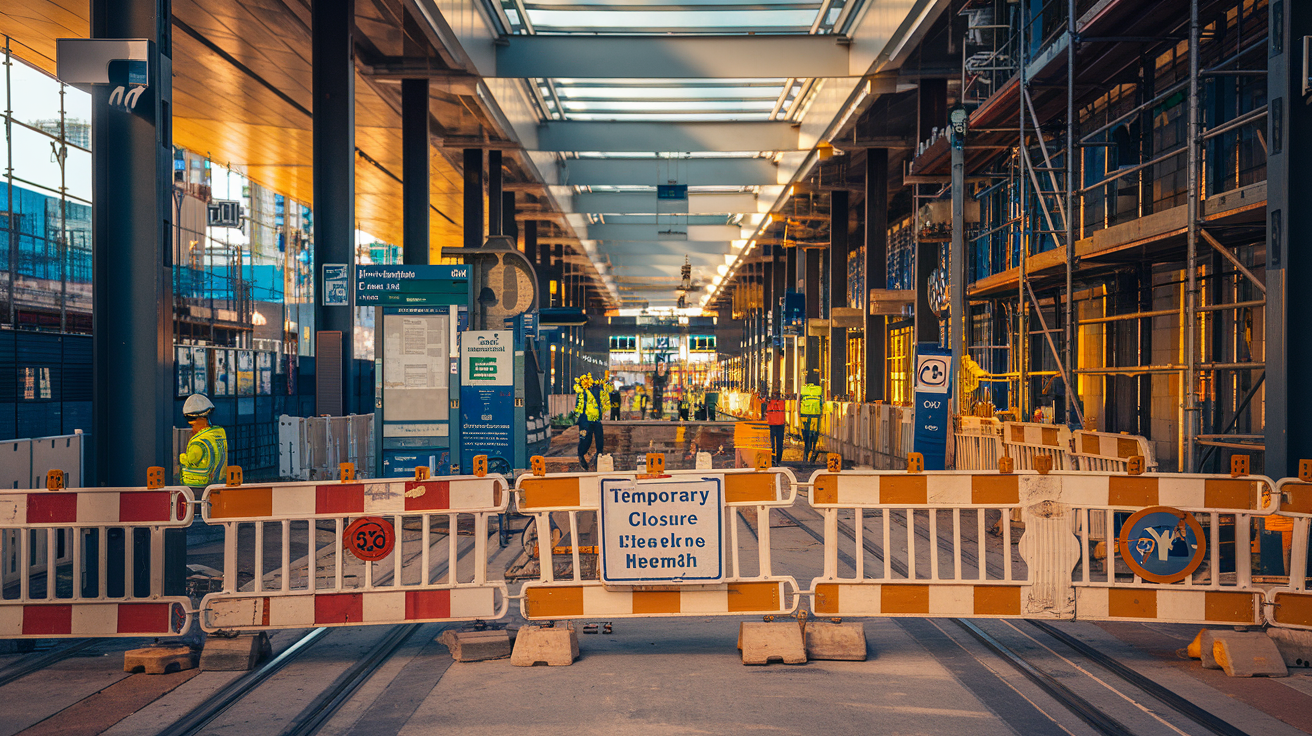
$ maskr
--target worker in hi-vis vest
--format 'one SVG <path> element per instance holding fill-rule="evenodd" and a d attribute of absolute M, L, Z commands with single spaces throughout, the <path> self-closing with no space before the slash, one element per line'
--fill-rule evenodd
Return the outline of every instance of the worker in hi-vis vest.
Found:
<path fill-rule="evenodd" d="M 580 442 L 578 448 L 578 457 L 584 471 L 589 470 L 589 462 L 585 454 L 594 442 L 596 446 L 595 458 L 604 452 L 604 434 L 601 420 L 604 414 L 609 412 L 610 406 L 609 393 L 602 390 L 601 386 L 593 382 L 590 373 L 585 373 L 576 381 L 575 388 L 577 396 L 575 413 L 580 435 Z"/>
<path fill-rule="evenodd" d="M 777 390 L 765 401 L 763 414 L 769 429 L 772 453 L 772 465 L 778 467 L 782 461 L 785 435 L 785 425 L 786 403 Z"/>
<path fill-rule="evenodd" d="M 804 447 L 803 456 L 803 462 L 811 462 L 814 453 L 818 442 L 820 418 L 823 412 L 823 392 L 818 383 L 818 376 L 813 370 L 808 376 L 808 382 L 802 387 L 799 399 L 799 410 Z"/>
<path fill-rule="evenodd" d="M 193 431 L 184 453 L 179 456 L 182 484 L 197 489 L 220 482 L 223 477 L 228 457 L 228 445 L 225 431 L 221 428 L 210 424 L 209 417 L 215 407 L 211 400 L 201 394 L 193 394 L 184 402 L 183 412 Z"/>

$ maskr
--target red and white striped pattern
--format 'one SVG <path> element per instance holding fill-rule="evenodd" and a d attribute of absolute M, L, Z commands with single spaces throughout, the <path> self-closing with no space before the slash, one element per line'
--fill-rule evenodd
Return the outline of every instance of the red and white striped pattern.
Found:
<path fill-rule="evenodd" d="M 29 528 L 35 526 L 64 526 L 87 527 L 137 525 L 160 526 L 188 526 L 192 520 L 192 491 L 185 487 L 169 487 L 157 489 L 133 488 L 102 488 L 61 491 L 32 491 L 0 493 L 0 528 Z"/>
<path fill-rule="evenodd" d="M 323 593 L 255 594 L 214 593 L 205 598 L 202 606 L 205 630 L 256 630 L 303 627 L 390 624 L 416 622 L 497 619 L 504 615 L 508 606 L 507 589 L 503 582 L 463 587 L 427 588 L 412 587 L 399 589 Z"/>
<path fill-rule="evenodd" d="M 33 638 L 143 636 L 176 636 L 185 633 L 189 627 L 190 617 L 183 615 L 190 601 L 184 597 L 172 597 L 139 602 L 68 602 L 13 604 L 0 605 L 0 638 L 28 637 Z"/>
<path fill-rule="evenodd" d="M 205 492 L 206 506 L 203 516 L 207 522 L 264 521 L 370 515 L 385 515 L 451 511 L 455 512 L 504 511 L 508 496 L 508 485 L 500 474 L 490 474 L 484 477 L 464 476 L 419 481 L 399 479 L 341 483 L 305 482 L 229 487 L 221 485 L 210 486 Z"/>

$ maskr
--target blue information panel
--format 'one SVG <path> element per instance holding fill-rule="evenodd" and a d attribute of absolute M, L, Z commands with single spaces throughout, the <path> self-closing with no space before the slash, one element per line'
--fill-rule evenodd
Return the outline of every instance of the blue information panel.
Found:
<path fill-rule="evenodd" d="M 514 412 L 514 347 L 513 332 L 505 330 L 464 332 L 460 336 L 460 402 L 462 459 L 484 454 L 491 460 L 499 458 L 513 468 L 514 434 L 512 427 Z"/>
<path fill-rule="evenodd" d="M 917 348 L 917 366 L 915 390 L 914 437 L 914 450 L 923 456 L 925 470 L 945 470 L 946 441 L 950 425 L 948 411 L 951 387 L 951 352 L 932 344 L 920 344 Z"/>
<path fill-rule="evenodd" d="M 1206 554 L 1206 545 L 1203 530 L 1192 514 L 1171 507 L 1157 506 L 1143 509 L 1134 514 L 1122 525 L 1119 540 L 1119 550 L 1122 558 L 1135 573 L 1146 580 L 1158 583 L 1171 583 L 1184 580 L 1200 565 Z"/>

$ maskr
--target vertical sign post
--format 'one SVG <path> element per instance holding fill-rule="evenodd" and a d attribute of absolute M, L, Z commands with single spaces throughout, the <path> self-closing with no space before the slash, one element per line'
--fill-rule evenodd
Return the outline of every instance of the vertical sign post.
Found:
<path fill-rule="evenodd" d="M 950 351 L 934 345 L 921 344 L 918 348 L 916 362 L 914 451 L 923 454 L 925 470 L 945 470 L 946 441 L 950 426 L 948 407 L 951 389 L 952 360 Z"/>
<path fill-rule="evenodd" d="M 514 432 L 512 428 L 514 413 L 514 338 L 511 330 L 466 331 L 460 335 L 460 376 L 461 456 L 487 455 L 490 462 L 499 459 L 505 463 L 499 467 L 505 472 L 514 467 Z"/>

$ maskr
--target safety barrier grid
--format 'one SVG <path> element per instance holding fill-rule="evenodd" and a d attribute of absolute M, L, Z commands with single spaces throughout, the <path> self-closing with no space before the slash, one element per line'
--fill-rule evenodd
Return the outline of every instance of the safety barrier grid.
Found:
<path fill-rule="evenodd" d="M 278 432 L 279 452 L 279 477 L 288 480 L 319 481 L 335 478 L 341 463 L 351 463 L 360 470 L 362 476 L 370 475 L 374 466 L 374 414 L 363 414 L 338 417 L 304 417 L 280 416 Z"/>
<path fill-rule="evenodd" d="M 72 434 L 0 441 L 0 489 L 16 489 L 39 488 L 44 484 L 48 471 L 59 468 L 65 477 L 65 487 L 76 487 L 82 485 L 87 441 L 90 436 L 79 430 Z"/>
<path fill-rule="evenodd" d="M 186 528 L 192 522 L 193 494 L 186 487 L 150 487 L 146 488 L 100 488 L 0 491 L 0 560 L 5 570 L 3 596 L 0 600 L 0 638 L 120 637 L 125 636 L 178 636 L 190 628 L 189 598 L 165 595 L 165 530 Z"/>
<path fill-rule="evenodd" d="M 1280 532 L 1282 553 L 1286 555 L 1286 569 L 1289 574 L 1289 584 L 1266 590 L 1266 617 L 1269 622 L 1280 627 L 1303 629 L 1312 629 L 1312 592 L 1308 588 L 1308 582 L 1312 575 L 1312 562 L 1309 558 L 1310 530 L 1312 526 L 1312 463 L 1305 460 L 1300 462 L 1300 479 L 1283 479 L 1276 484 L 1276 493 L 1280 503 L 1279 516 L 1265 516 L 1264 530 L 1270 532 Z"/>
<path fill-rule="evenodd" d="M 1136 456 L 1143 458 L 1145 472 L 1155 472 L 1158 466 L 1152 444 L 1142 436 L 1082 430 L 1075 430 L 1072 439 L 1072 454 L 1079 470 L 1122 473 L 1127 471 L 1129 459 Z"/>
<path fill-rule="evenodd" d="M 1010 524 L 1002 521 L 1021 505 L 1021 480 L 1030 476 L 948 471 L 905 473 L 869 471 L 819 472 L 812 474 L 809 503 L 824 517 L 824 566 L 822 576 L 812 581 L 812 612 L 819 616 L 990 616 L 1053 615 L 1035 602 L 1029 564 L 1015 552 Z M 851 544 L 854 572 L 850 578 L 838 575 L 840 551 Z M 994 537 L 988 532 L 1001 523 L 1001 536 Z M 941 528 L 951 530 L 946 540 L 939 534 Z"/>
<path fill-rule="evenodd" d="M 998 420 L 986 417 L 968 416 L 955 416 L 954 420 L 953 467 L 958 470 L 991 470 L 997 468 L 999 459 L 1003 456 L 1002 439 L 1002 424 Z"/>
<path fill-rule="evenodd" d="M 203 519 L 224 526 L 224 590 L 204 596 L 201 623 L 206 631 L 493 619 L 503 616 L 509 607 L 506 582 L 487 579 L 489 517 L 505 512 L 509 498 L 507 482 L 498 474 L 482 476 L 455 476 L 421 480 L 387 480 L 211 486 L 204 494 Z M 460 536 L 468 534 L 473 548 L 461 552 Z"/>
<path fill-rule="evenodd" d="M 1091 620 L 1141 620 L 1240 625 L 1262 623 L 1263 590 L 1252 583 L 1251 519 L 1275 515 L 1281 503 L 1271 480 L 1262 476 L 1124 475 L 1086 472 L 1016 473 L 945 471 L 909 474 L 817 471 L 811 478 L 811 503 L 825 518 L 825 573 L 811 583 L 815 615 L 1013 616 Z M 1152 536 L 1134 538 L 1139 545 L 1149 538 L 1189 553 L 1187 568 L 1160 575 L 1125 556 L 1128 533 L 1147 529 Z M 1284 590 L 1285 620 L 1292 625 L 1305 621 L 1309 596 Z M 856 572 L 849 578 L 838 575 L 839 553 L 852 539 Z M 1095 519 L 1122 533 L 1120 540 L 1098 542 L 1089 531 Z M 1223 550 L 1222 527 L 1234 523 L 1233 549 Z M 1023 533 L 1014 537 L 1008 516 L 1023 522 Z M 879 562 L 867 566 L 869 554 Z M 951 530 L 944 539 L 938 529 Z"/>
<path fill-rule="evenodd" d="M 772 570 L 770 509 L 791 506 L 797 493 L 796 477 L 786 468 L 762 470 L 689 470 L 643 475 L 621 472 L 520 476 L 516 484 L 517 511 L 533 517 L 540 559 L 540 578 L 522 585 L 521 613 L 528 621 L 594 617 L 617 618 L 625 617 L 788 614 L 796 610 L 800 593 L 795 577 L 776 575 Z M 722 494 L 723 504 L 723 579 L 715 584 L 617 585 L 603 583 L 599 566 L 586 570 L 601 551 L 602 492 L 617 493 L 620 486 L 659 492 L 659 486 L 640 482 L 704 481 L 715 480 Z M 662 566 L 662 559 L 675 560 L 684 547 L 652 548 L 653 567 Z M 566 556 L 570 564 L 566 577 L 556 579 L 556 556 Z M 755 560 L 739 549 L 749 543 L 749 536 L 756 542 Z M 740 534 L 740 526 L 747 526 L 748 534 Z M 754 509 L 754 521 L 747 520 Z"/>
<path fill-rule="evenodd" d="M 1028 470 L 1035 469 L 1034 458 L 1041 456 L 1052 457 L 1052 470 L 1075 470 L 1076 466 L 1071 453 L 1071 431 L 1067 426 L 1024 422 L 1002 422 L 1003 453 L 1013 458 L 1016 470 Z"/>

